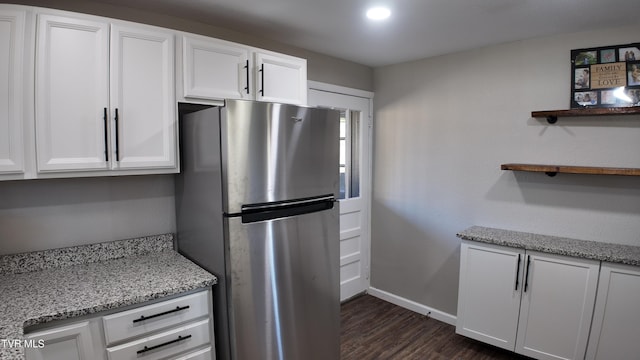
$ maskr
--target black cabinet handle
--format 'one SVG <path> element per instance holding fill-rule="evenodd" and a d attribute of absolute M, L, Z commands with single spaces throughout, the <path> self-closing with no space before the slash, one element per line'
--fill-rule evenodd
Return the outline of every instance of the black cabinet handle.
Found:
<path fill-rule="evenodd" d="M 108 139 L 108 119 L 107 110 L 106 106 L 103 110 L 104 130 L 104 134 L 105 154 L 105 161 L 109 161 Z"/>
<path fill-rule="evenodd" d="M 246 62 L 245 66 L 244 66 L 246 74 L 246 85 L 245 89 L 247 94 L 250 94 L 250 90 L 249 85 L 250 84 L 249 80 L 250 76 L 249 71 L 249 61 L 247 58 Z"/>
<path fill-rule="evenodd" d="M 517 267 L 515 285 L 515 290 L 518 290 L 519 280 L 519 269 L 521 262 L 521 254 L 518 254 Z"/>
<path fill-rule="evenodd" d="M 137 351 L 137 354 L 141 354 L 155 349 L 169 345 L 180 341 L 188 339 L 192 337 L 192 335 L 188 335 L 184 336 L 178 336 L 178 338 L 161 344 L 150 347 L 145 346 L 143 349 Z"/>
<path fill-rule="evenodd" d="M 120 161 L 119 158 L 119 117 L 118 108 L 116 108 L 115 111 L 115 141 L 116 147 L 115 149 L 116 161 Z"/>
<path fill-rule="evenodd" d="M 174 309 L 160 313 L 149 316 L 140 316 L 140 318 L 132 320 L 134 324 L 135 323 L 147 320 L 153 318 L 161 316 L 180 311 L 187 309 L 189 309 L 190 305 L 185 305 L 187 306 L 180 307 L 178 306 Z"/>
<path fill-rule="evenodd" d="M 264 64 L 261 64 L 261 66 L 259 72 L 261 72 L 261 90 L 259 91 L 263 97 L 264 95 Z"/>
<path fill-rule="evenodd" d="M 529 255 L 527 255 L 527 264 L 525 276 L 524 292 L 526 292 L 528 288 L 529 271 L 530 267 L 531 259 L 530 261 L 531 256 Z"/>

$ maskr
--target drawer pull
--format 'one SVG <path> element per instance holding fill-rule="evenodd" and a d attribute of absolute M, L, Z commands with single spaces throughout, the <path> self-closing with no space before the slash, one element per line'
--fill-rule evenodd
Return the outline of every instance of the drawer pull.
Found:
<path fill-rule="evenodd" d="M 116 161 L 118 162 L 120 161 L 119 146 L 119 119 L 118 108 L 115 108 L 115 119 L 114 117 L 115 123 L 115 144 L 116 148 L 115 149 Z"/>
<path fill-rule="evenodd" d="M 529 282 L 529 274 L 531 259 L 531 255 L 528 255 L 527 258 L 527 262 L 525 276 L 524 292 L 526 293 L 528 288 Z"/>
<path fill-rule="evenodd" d="M 260 70 L 258 70 L 261 74 L 261 90 L 259 90 L 259 91 L 264 98 L 264 73 L 265 75 L 264 68 L 264 64 L 261 64 Z"/>
<path fill-rule="evenodd" d="M 246 63 L 247 64 L 243 67 L 246 69 L 246 86 L 244 89 L 246 90 L 247 94 L 250 94 L 250 90 L 249 85 L 250 87 L 249 80 L 250 76 L 249 71 L 249 61 L 247 58 Z"/>
<path fill-rule="evenodd" d="M 140 316 L 140 318 L 132 320 L 134 324 L 135 323 L 157 317 L 161 316 L 180 311 L 187 309 L 191 306 L 188 305 L 187 306 L 181 307 L 176 307 L 175 309 L 171 310 L 145 317 L 144 315 Z"/>
<path fill-rule="evenodd" d="M 167 342 L 150 347 L 145 346 L 142 350 L 138 350 L 136 354 L 140 354 L 165 346 L 184 340 L 188 339 L 192 337 L 192 335 L 187 335 L 183 337 L 182 336 L 178 336 L 178 338 Z"/>
<path fill-rule="evenodd" d="M 108 122 L 107 109 L 106 106 L 103 110 L 104 130 L 104 134 L 105 154 L 105 161 L 109 162 L 109 157 L 108 136 Z"/>
<path fill-rule="evenodd" d="M 518 254 L 517 267 L 516 275 L 515 286 L 515 291 L 519 290 L 518 289 L 519 281 L 519 272 L 521 261 L 521 254 Z"/>

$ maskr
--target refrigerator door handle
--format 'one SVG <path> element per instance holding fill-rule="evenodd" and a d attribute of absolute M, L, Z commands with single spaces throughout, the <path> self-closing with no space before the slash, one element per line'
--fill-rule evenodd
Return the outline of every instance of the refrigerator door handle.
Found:
<path fill-rule="evenodd" d="M 248 223 L 269 220 L 327 210 L 333 208 L 336 201 L 334 195 L 326 195 L 317 197 L 287 201 L 257 204 L 243 205 L 240 215 L 242 218 L 242 223 Z"/>
<path fill-rule="evenodd" d="M 292 200 L 276 202 L 255 204 L 248 204 L 242 206 L 242 212 L 248 212 L 268 210 L 281 208 L 295 206 L 299 206 L 316 202 L 335 201 L 335 197 L 332 195 L 326 195 L 310 198 Z"/>

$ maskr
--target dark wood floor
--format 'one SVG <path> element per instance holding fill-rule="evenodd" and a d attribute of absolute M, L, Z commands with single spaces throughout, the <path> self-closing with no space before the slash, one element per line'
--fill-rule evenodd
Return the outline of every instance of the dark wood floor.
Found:
<path fill-rule="evenodd" d="M 529 359 L 508 351 L 501 349 L 455 334 L 455 327 L 397 306 L 369 295 L 363 295 L 341 304 L 341 360 L 390 359 L 439 359 L 443 360 L 456 359 Z"/>

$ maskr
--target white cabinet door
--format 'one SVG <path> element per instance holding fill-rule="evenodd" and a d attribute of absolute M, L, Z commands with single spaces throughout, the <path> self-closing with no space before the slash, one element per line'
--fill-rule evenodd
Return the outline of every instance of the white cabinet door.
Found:
<path fill-rule="evenodd" d="M 539 359 L 584 359 L 595 299 L 599 269 L 599 261 L 573 258 L 527 251 L 522 298 L 516 345 L 516 352 Z"/>
<path fill-rule="evenodd" d="M 461 258 L 459 292 L 456 332 L 462 335 L 513 351 L 515 347 L 517 322 L 520 305 L 520 294 L 522 286 L 522 281 L 524 250 L 463 241 L 461 247 Z"/>
<path fill-rule="evenodd" d="M 603 263 L 601 270 L 594 314 L 587 355 L 587 359 L 631 359 L 638 358 L 640 351 L 640 289 L 640 268 L 628 265 Z"/>
<path fill-rule="evenodd" d="M 37 166 L 39 171 L 104 170 L 108 169 L 107 152 L 107 126 L 104 112 L 108 107 L 108 70 L 109 49 L 108 24 L 84 19 L 47 15 L 39 15 L 37 24 L 36 85 L 36 115 Z"/>
<path fill-rule="evenodd" d="M 94 341 L 89 321 L 85 321 L 80 323 L 59 327 L 27 335 L 26 339 L 31 341 L 37 345 L 41 345 L 40 341 L 44 340 L 44 347 L 27 347 L 25 350 L 27 360 L 93 360 L 103 358 L 100 351 L 94 347 L 93 342 Z M 99 337 L 99 334 L 94 335 Z"/>
<path fill-rule="evenodd" d="M 176 144 L 177 127 L 175 106 L 174 59 L 174 36 L 172 32 L 159 29 L 140 26 L 113 24 L 111 31 L 111 105 L 113 154 L 117 169 L 166 168 L 175 168 L 177 163 Z"/>
<path fill-rule="evenodd" d="M 307 103 L 307 67 L 306 60 L 276 53 L 258 51 L 255 53 L 256 89 L 257 87 L 256 100 L 260 101 L 286 103 L 304 105 Z"/>
<path fill-rule="evenodd" d="M 25 12 L 5 9 L 0 8 L 0 56 L 0 174 L 19 173 L 24 172 L 23 135 L 23 78 L 24 70 L 23 66 L 25 18 Z"/>
<path fill-rule="evenodd" d="M 232 43 L 211 38 L 190 35 L 183 37 L 183 66 L 184 98 L 212 100 L 252 98 L 254 90 L 250 83 L 251 75 L 249 60 L 249 48 Z"/>
<path fill-rule="evenodd" d="M 307 63 L 304 59 L 221 40 L 192 34 L 185 34 L 178 40 L 182 45 L 178 60 L 178 100 L 190 103 L 221 105 L 225 99 L 242 99 L 303 105 L 307 104 Z"/>

